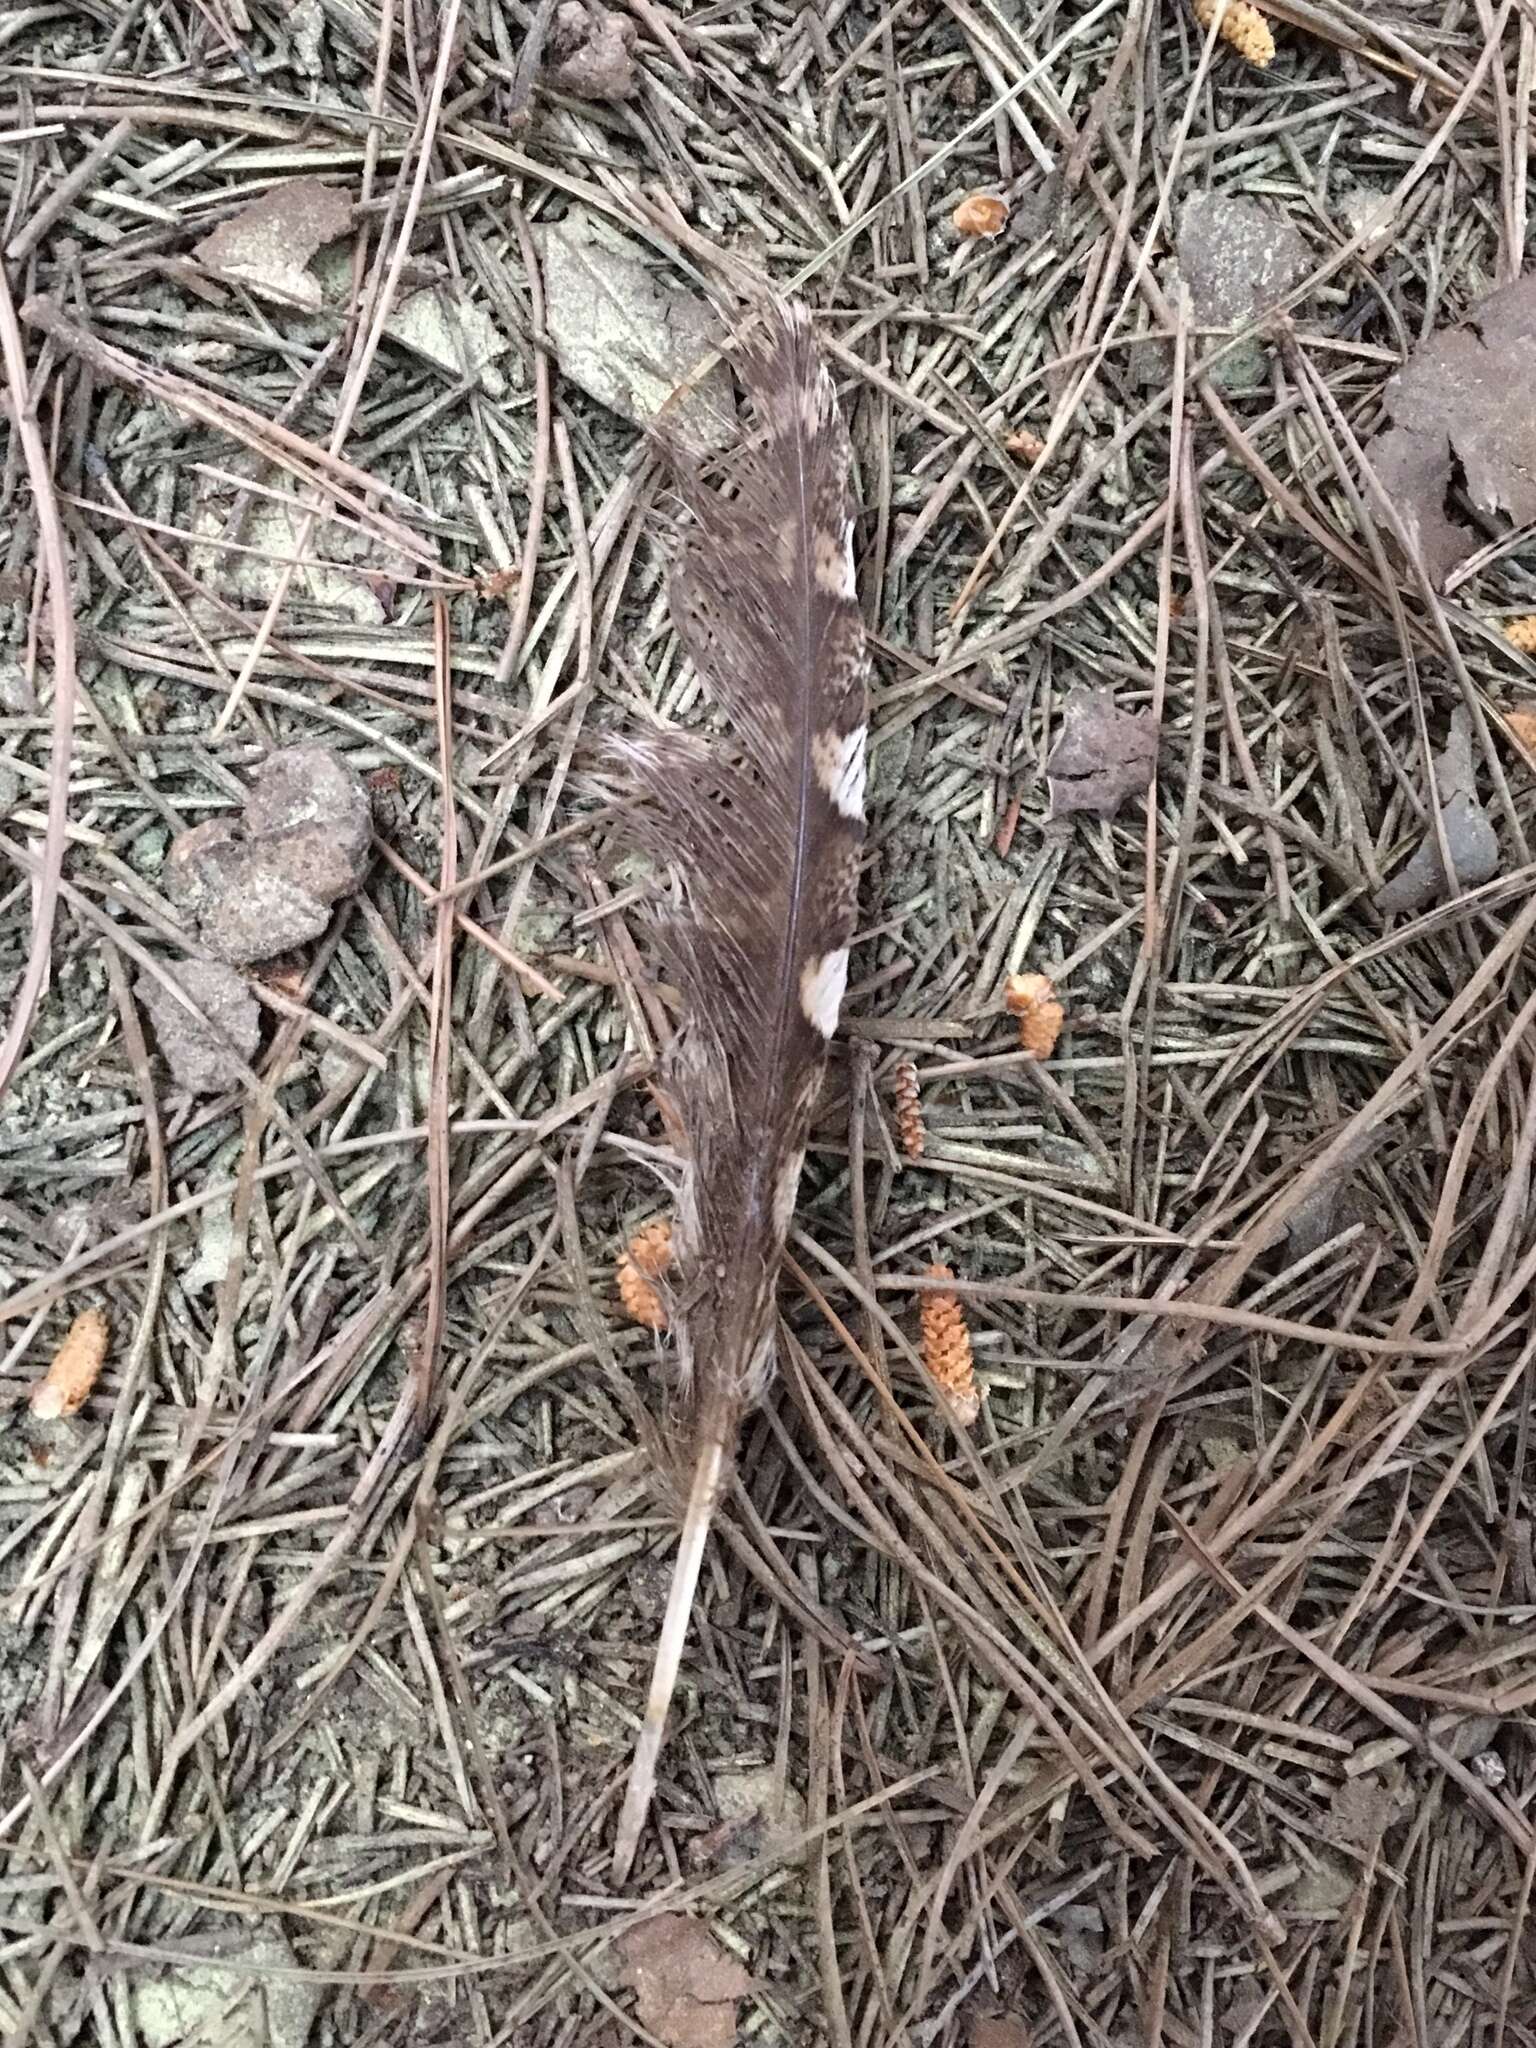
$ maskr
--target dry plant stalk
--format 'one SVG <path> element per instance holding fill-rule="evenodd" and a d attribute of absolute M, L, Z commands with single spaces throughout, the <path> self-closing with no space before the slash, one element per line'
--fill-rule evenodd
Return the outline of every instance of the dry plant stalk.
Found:
<path fill-rule="evenodd" d="M 1009 211 L 1007 202 L 997 194 L 975 191 L 962 199 L 952 214 L 952 225 L 958 234 L 967 238 L 993 239 L 1000 235 L 1007 222 Z"/>
<path fill-rule="evenodd" d="M 1536 613 L 1507 621 L 1503 627 L 1504 637 L 1515 650 L 1528 655 L 1536 655 Z"/>
<path fill-rule="evenodd" d="M 107 1316 L 100 1308 L 91 1307 L 76 1316 L 58 1348 L 44 1378 L 33 1388 L 30 1398 L 31 1413 L 37 1420 L 50 1421 L 74 1415 L 90 1396 L 106 1359 L 110 1332 Z"/>
<path fill-rule="evenodd" d="M 1268 67 L 1274 55 L 1275 47 L 1272 33 L 1265 17 L 1249 0 L 1230 0 L 1219 20 L 1218 35 L 1249 62 L 1260 68 Z M 1192 0 L 1194 14 L 1201 28 L 1208 31 L 1217 15 L 1222 0 Z"/>
<path fill-rule="evenodd" d="M 936 1291 L 923 1294 L 920 1307 L 922 1350 L 926 1370 L 945 1393 L 959 1421 L 967 1428 L 976 1421 L 982 1397 L 975 1378 L 971 1343 L 962 1302 L 953 1293 Z M 927 1278 L 952 1281 L 954 1273 L 947 1265 L 936 1263 L 925 1269 Z"/>
<path fill-rule="evenodd" d="M 1009 975 L 1005 993 L 1006 1008 L 1019 1020 L 1020 1046 L 1034 1059 L 1047 1059 L 1054 1050 L 1064 1022 L 1064 1006 L 1056 999 L 1054 983 L 1044 974 Z"/>
<path fill-rule="evenodd" d="M 653 1219 L 634 1235 L 616 1267 L 616 1282 L 623 1307 L 633 1321 L 658 1332 L 668 1327 L 667 1310 L 655 1282 L 667 1272 L 672 1258 L 672 1226 L 668 1218 Z"/>
<path fill-rule="evenodd" d="M 896 1125 L 902 1149 L 908 1160 L 919 1161 L 924 1154 L 926 1138 L 922 1117 L 919 1085 L 915 1063 L 904 1059 L 894 1070 L 894 1101 Z"/>

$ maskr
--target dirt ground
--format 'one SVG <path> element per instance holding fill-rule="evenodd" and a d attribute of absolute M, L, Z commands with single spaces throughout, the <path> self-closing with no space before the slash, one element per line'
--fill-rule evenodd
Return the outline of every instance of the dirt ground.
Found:
<path fill-rule="evenodd" d="M 1465 318 L 1525 262 L 1536 14 L 1513 0 L 1234 9 L 1235 48 L 1179 0 L 542 4 L 487 0 L 49 0 L 4 11 L 0 337 L 9 407 L 0 498 L 0 2032 L 11 2046 L 655 2048 L 1515 2048 L 1536 2042 L 1536 1568 L 1531 1543 L 1536 989 L 1531 953 L 1536 707 L 1536 306 Z M 665 1342 L 621 1312 L 614 1260 L 666 1200 L 667 1130 L 648 1085 L 675 1019 L 647 932 L 654 877 L 618 848 L 588 772 L 599 734 L 706 717 L 665 605 L 678 501 L 646 422 L 764 289 L 809 305 L 852 432 L 858 578 L 873 664 L 868 841 L 850 986 L 782 1279 L 780 1377 L 747 1429 L 706 1562 L 652 1822 L 623 1887 L 610 1855 L 675 1544 Z M 960 1428 L 922 1367 L 916 1280 L 938 1262 L 965 1306 L 982 1408 Z M 1023 1051 L 1003 993 L 1015 973 L 1053 979 L 1065 1025 L 1047 1059 Z M 699 450 L 737 442 L 737 395 L 718 367 L 673 404 Z M 36 1389 L 70 1325 L 74 1380 Z"/>

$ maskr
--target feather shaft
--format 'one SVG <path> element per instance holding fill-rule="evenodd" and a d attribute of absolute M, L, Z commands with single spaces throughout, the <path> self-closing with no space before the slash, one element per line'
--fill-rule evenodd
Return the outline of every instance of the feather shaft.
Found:
<path fill-rule="evenodd" d="M 635 1751 L 615 1839 L 613 1878 L 618 1885 L 627 1881 L 653 1794 L 659 1759 L 716 1502 L 731 1446 L 717 1442 L 701 1446 L 695 1465 L 653 1670 L 645 1717 Z"/>

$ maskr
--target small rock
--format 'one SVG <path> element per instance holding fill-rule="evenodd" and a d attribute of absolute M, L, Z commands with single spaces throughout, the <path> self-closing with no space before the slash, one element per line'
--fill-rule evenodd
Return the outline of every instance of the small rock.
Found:
<path fill-rule="evenodd" d="M 231 817 L 208 820 L 177 834 L 168 851 L 162 877 L 167 892 L 177 906 L 197 919 L 212 907 L 228 886 L 226 876 L 234 861 L 234 850 L 240 843 L 238 821 Z"/>
<path fill-rule="evenodd" d="M 1283 300 L 1306 275 L 1311 258 L 1306 244 L 1287 216 L 1271 205 L 1230 193 L 1192 194 L 1181 210 L 1177 240 L 1178 267 L 1191 293 L 1196 318 L 1202 326 L 1225 328 L 1244 325 Z"/>
<path fill-rule="evenodd" d="M 261 847 L 240 837 L 236 820 L 216 820 L 191 828 L 172 843 L 163 875 L 169 895 L 195 922 L 201 942 L 222 961 L 244 965 L 314 939 L 324 931 L 329 918 L 328 906 L 268 864 Z"/>
<path fill-rule="evenodd" d="M 1311 261 L 1307 245 L 1287 216 L 1274 206 L 1230 192 L 1193 194 L 1181 209 L 1176 242 L 1176 268 L 1188 289 L 1196 323 L 1206 329 L 1241 329 L 1284 300 L 1307 274 Z M 1222 389 L 1250 384 L 1264 370 L 1265 345 L 1256 337 L 1230 351 L 1213 369 L 1213 381 Z"/>
<path fill-rule="evenodd" d="M 349 766 L 327 748 L 312 746 L 283 749 L 269 756 L 258 771 L 245 805 L 245 829 L 270 863 L 279 862 L 282 874 L 327 905 L 358 887 L 365 875 L 372 841 L 372 812 L 366 784 Z"/>
<path fill-rule="evenodd" d="M 214 1094 L 240 1084 L 259 1041 L 260 1008 L 243 981 L 230 967 L 211 962 L 190 961 L 171 964 L 167 970 L 203 1014 L 194 1017 L 159 980 L 146 974 L 137 979 L 136 992 L 151 1020 L 160 1049 L 178 1083 L 196 1095 Z"/>
<path fill-rule="evenodd" d="M 583 4 L 583 0 L 564 0 L 555 13 L 548 44 L 551 57 L 550 82 L 559 92 L 588 101 L 622 101 L 634 97 L 638 87 L 634 57 L 636 25 L 628 16 Z"/>
<path fill-rule="evenodd" d="M 1469 1770 L 1489 1789 L 1496 1789 L 1504 1784 L 1507 1775 L 1505 1763 L 1496 1751 L 1486 1750 L 1474 1754 L 1469 1761 Z"/>
<path fill-rule="evenodd" d="M 330 906 L 362 881 L 371 844 L 371 809 L 366 787 L 354 771 L 326 748 L 300 747 L 275 752 L 262 766 L 246 803 L 244 821 L 228 817 L 204 822 L 177 836 L 170 849 L 162 876 L 169 896 L 196 924 L 202 943 L 219 958 L 237 965 L 265 959 L 319 937 L 328 923 Z"/>
<path fill-rule="evenodd" d="M 1052 820 L 1073 811 L 1089 811 L 1102 818 L 1113 817 L 1123 804 L 1150 784 L 1158 756 L 1159 730 L 1152 710 L 1130 715 L 1116 706 L 1112 689 L 1075 684 L 1069 692 L 1064 709 L 1062 733 L 1045 764 Z"/>

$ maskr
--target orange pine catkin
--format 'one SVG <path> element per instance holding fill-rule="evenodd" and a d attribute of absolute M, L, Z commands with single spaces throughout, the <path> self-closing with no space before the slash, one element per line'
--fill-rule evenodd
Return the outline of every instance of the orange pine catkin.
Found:
<path fill-rule="evenodd" d="M 667 1312 L 655 1281 L 667 1272 L 671 1262 L 672 1224 L 665 1218 L 653 1220 L 636 1233 L 616 1267 L 616 1282 L 623 1307 L 632 1320 L 655 1331 L 666 1330 L 668 1322 Z"/>
<path fill-rule="evenodd" d="M 922 1353 L 926 1369 L 948 1397 L 958 1420 L 968 1428 L 979 1415 L 981 1396 L 975 1377 L 971 1342 L 962 1305 L 954 1293 L 936 1291 L 924 1293 L 920 1306 Z M 954 1272 L 943 1263 L 926 1267 L 926 1277 L 937 1280 L 953 1280 Z"/>
<path fill-rule="evenodd" d="M 896 1067 L 894 1077 L 894 1101 L 896 1127 L 903 1151 L 909 1160 L 916 1161 L 923 1157 L 926 1140 L 921 1108 L 919 1084 L 915 1063 L 903 1060 Z"/>
<path fill-rule="evenodd" d="M 1219 36 L 1233 47 L 1249 62 L 1260 68 L 1267 67 L 1274 55 L 1275 47 L 1272 33 L 1265 17 L 1249 0 L 1229 0 L 1218 29 Z M 1202 29 L 1209 30 L 1221 0 L 1192 0 L 1194 14 Z"/>
<path fill-rule="evenodd" d="M 1005 991 L 1005 1007 L 1019 1020 L 1020 1046 L 1035 1059 L 1047 1059 L 1054 1050 L 1064 1022 L 1064 1006 L 1056 999 L 1054 983 L 1044 974 L 1009 975 Z"/>
<path fill-rule="evenodd" d="M 1503 628 L 1504 637 L 1515 650 L 1527 654 L 1536 655 L 1536 613 L 1507 621 Z"/>
<path fill-rule="evenodd" d="M 110 1332 L 107 1316 L 100 1308 L 91 1307 L 76 1316 L 58 1348 L 44 1378 L 35 1385 L 29 1398 L 32 1415 L 40 1421 L 50 1421 L 73 1415 L 83 1406 L 93 1389 L 107 1356 Z"/>

